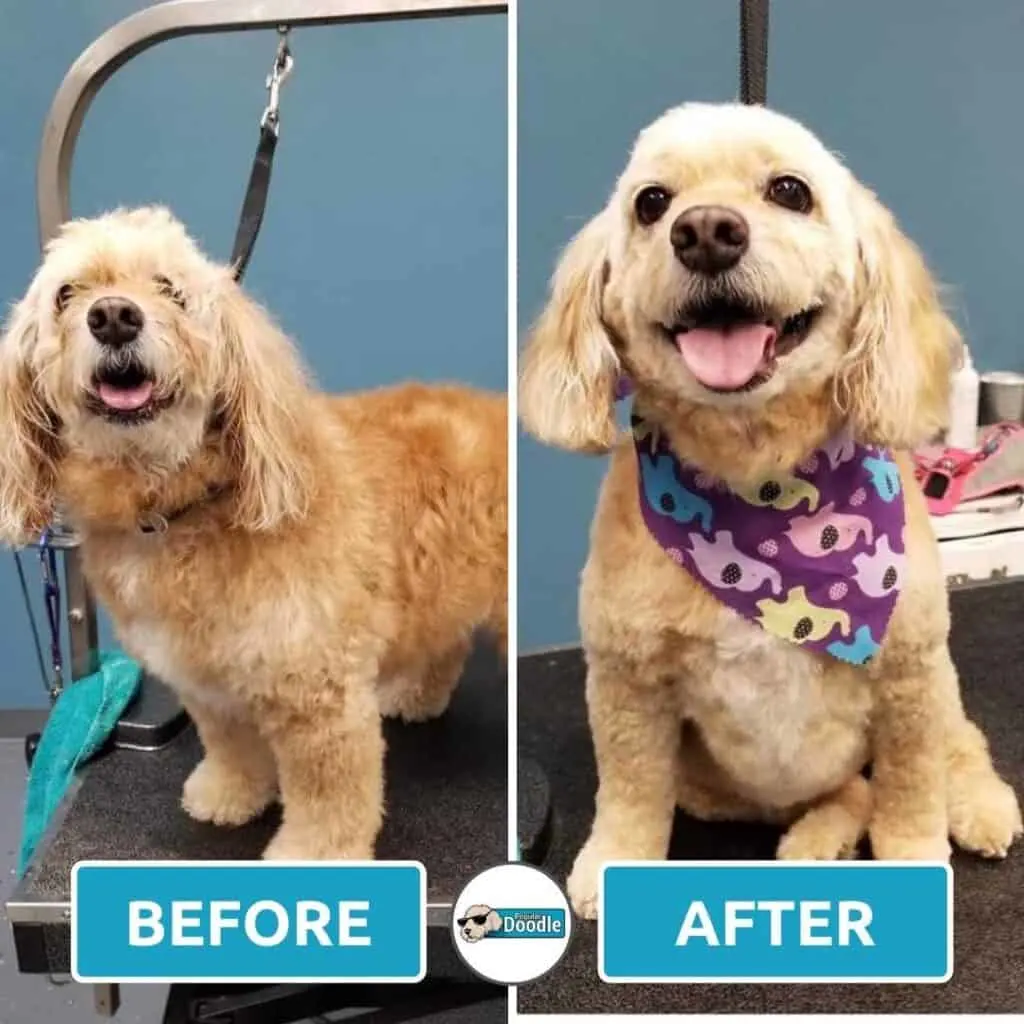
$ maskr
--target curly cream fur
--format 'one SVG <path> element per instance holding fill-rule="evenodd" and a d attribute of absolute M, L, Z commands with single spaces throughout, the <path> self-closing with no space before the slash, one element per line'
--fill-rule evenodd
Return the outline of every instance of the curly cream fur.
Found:
<path fill-rule="evenodd" d="M 80 532 L 86 577 L 108 611 L 124 648 L 177 690 L 198 728 L 206 756 L 185 784 L 182 805 L 194 818 L 232 826 L 249 820 L 280 794 L 284 821 L 265 856 L 304 859 L 370 857 L 381 822 L 383 795 L 382 713 L 413 720 L 440 714 L 447 704 L 476 628 L 490 629 L 504 645 L 506 626 L 506 404 L 503 397 L 458 387 L 408 385 L 335 399 L 310 387 L 291 343 L 233 281 L 229 269 L 209 262 L 166 210 L 140 209 L 72 223 L 53 242 L 0 347 L 0 477 L 0 536 L 14 544 L 35 534 L 59 506 Z M 149 421 L 128 426 L 97 415 L 87 400 L 100 351 L 84 321 L 90 303 L 108 294 L 128 296 L 145 312 L 145 326 L 134 345 L 168 404 Z M 140 520 L 182 511 L 164 533 L 141 534 Z M 75 293 L 63 311 L 54 306 L 57 290 L 70 282 Z M 170 279 L 178 295 L 169 295 L 156 275 Z"/>
<path fill-rule="evenodd" d="M 738 618 L 665 555 L 641 521 L 633 441 L 612 435 L 612 390 L 618 365 L 631 376 L 643 415 L 657 422 L 681 457 L 737 487 L 797 464 L 846 422 L 859 438 L 902 449 L 932 436 L 943 423 L 958 334 L 942 309 L 924 260 L 873 196 L 805 129 L 785 117 L 757 107 L 689 105 L 671 111 L 643 132 L 608 204 L 569 248 L 523 357 L 520 399 L 524 423 L 543 440 L 572 449 L 614 448 L 592 528 L 590 556 L 581 578 L 580 617 L 588 668 L 587 697 L 599 775 L 594 826 L 569 879 L 570 896 L 581 914 L 596 914 L 598 871 L 605 859 L 665 858 L 676 804 L 701 818 L 765 819 L 788 827 L 777 852 L 790 860 L 847 857 L 868 830 L 876 857 L 947 858 L 948 838 L 987 856 L 1003 857 L 1022 826 L 1016 797 L 993 770 L 984 738 L 964 714 L 947 646 L 948 610 L 937 546 L 906 456 L 898 455 L 906 495 L 908 574 L 879 658 L 863 669 L 802 650 Z M 722 394 L 703 388 L 664 336 L 678 309 L 709 286 L 676 260 L 667 233 L 677 212 L 702 202 L 739 208 L 751 227 L 751 246 L 729 278 L 735 291 L 792 315 L 814 304 L 822 309 L 806 341 L 780 360 L 770 380 L 749 392 Z M 805 217 L 765 202 L 766 182 L 779 173 L 798 173 L 810 184 L 816 203 Z M 639 226 L 631 210 L 639 189 L 659 183 L 674 197 L 668 214 L 652 227 Z M 874 771 L 870 787 L 860 775 L 868 762 Z"/>

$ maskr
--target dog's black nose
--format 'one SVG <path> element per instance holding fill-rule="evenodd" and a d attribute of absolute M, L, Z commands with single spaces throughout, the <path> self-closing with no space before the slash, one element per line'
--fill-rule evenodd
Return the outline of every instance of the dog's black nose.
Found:
<path fill-rule="evenodd" d="M 140 307 L 133 302 L 123 297 L 107 297 L 97 300 L 90 308 L 86 317 L 87 323 L 91 333 L 97 341 L 104 345 L 117 346 L 127 344 L 136 338 L 144 323 L 144 316 Z"/>
<path fill-rule="evenodd" d="M 747 221 L 738 211 L 722 206 L 703 205 L 691 207 L 679 215 L 671 227 L 670 238 L 677 257 L 689 269 L 698 273 L 713 275 L 729 269 L 737 263 L 749 246 L 749 227 Z"/>

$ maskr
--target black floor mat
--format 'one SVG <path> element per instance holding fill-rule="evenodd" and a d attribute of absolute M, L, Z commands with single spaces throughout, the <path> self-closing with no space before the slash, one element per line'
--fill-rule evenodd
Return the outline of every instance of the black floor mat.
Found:
<path fill-rule="evenodd" d="M 612 985 L 601 983 L 596 972 L 596 929 L 592 923 L 581 923 L 564 961 L 545 978 L 519 989 L 519 1010 L 525 1013 L 753 1012 L 758 1013 L 1024 1013 L 1024 844 L 1018 844 L 1005 862 L 994 864 L 960 853 L 955 854 L 955 968 L 952 980 L 944 985 Z M 562 884 L 591 823 L 596 782 L 593 756 L 585 714 L 582 660 L 578 650 L 521 659 L 519 667 L 519 755 L 534 758 L 548 773 L 555 815 L 554 839 L 544 865 Z M 961 591 L 953 594 L 953 651 L 969 713 L 987 733 L 999 770 L 1024 795 L 1024 582 Z M 779 831 L 761 826 L 700 823 L 678 814 L 670 856 L 680 859 L 771 859 Z"/>

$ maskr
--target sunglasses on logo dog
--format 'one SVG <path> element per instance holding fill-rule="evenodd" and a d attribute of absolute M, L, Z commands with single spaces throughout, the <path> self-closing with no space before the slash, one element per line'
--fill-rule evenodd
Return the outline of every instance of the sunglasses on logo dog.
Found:
<path fill-rule="evenodd" d="M 480 914 L 469 917 L 464 917 L 457 919 L 457 923 L 460 927 L 464 927 L 469 921 L 481 926 L 485 924 L 488 916 L 487 914 Z"/>

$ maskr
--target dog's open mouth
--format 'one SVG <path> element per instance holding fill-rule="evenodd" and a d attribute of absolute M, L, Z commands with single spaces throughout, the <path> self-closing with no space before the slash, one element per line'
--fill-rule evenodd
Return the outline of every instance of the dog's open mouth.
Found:
<path fill-rule="evenodd" d="M 672 326 L 665 328 L 690 371 L 705 388 L 718 392 L 740 392 L 752 390 L 769 380 L 775 371 L 778 359 L 792 351 L 807 337 L 822 307 L 816 305 L 784 318 L 747 304 L 728 301 L 719 301 L 683 309 Z"/>
<path fill-rule="evenodd" d="M 135 360 L 124 364 L 101 365 L 94 376 L 92 390 L 89 396 L 89 404 L 92 411 L 114 422 L 125 424 L 135 424 L 145 422 L 153 418 L 159 410 L 169 405 L 170 397 L 158 395 L 154 378 L 142 364 Z"/>

